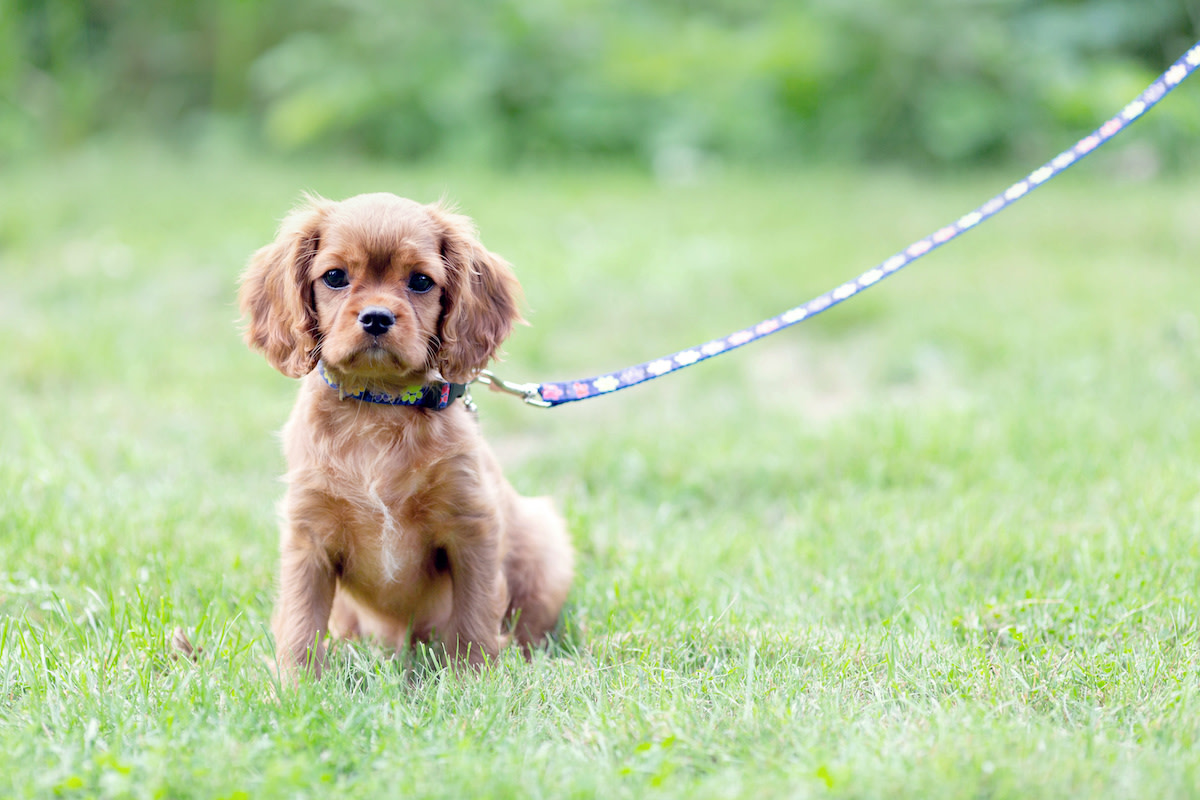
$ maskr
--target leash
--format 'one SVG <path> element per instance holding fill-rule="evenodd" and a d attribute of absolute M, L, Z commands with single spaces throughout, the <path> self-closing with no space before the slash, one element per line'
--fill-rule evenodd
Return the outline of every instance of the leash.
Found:
<path fill-rule="evenodd" d="M 482 371 L 476 380 L 495 390 L 520 397 L 529 405 L 548 408 L 626 389 L 741 347 L 804 321 L 862 292 L 937 248 L 955 239 L 1024 197 L 1034 189 L 1055 177 L 1117 135 L 1149 110 L 1200 66 L 1200 45 L 1199 41 L 1136 98 L 1094 132 L 971 212 L 911 245 L 855 278 L 807 302 L 757 324 L 721 338 L 619 371 L 575 381 L 543 383 L 519 383 L 502 380 L 489 371 Z"/>

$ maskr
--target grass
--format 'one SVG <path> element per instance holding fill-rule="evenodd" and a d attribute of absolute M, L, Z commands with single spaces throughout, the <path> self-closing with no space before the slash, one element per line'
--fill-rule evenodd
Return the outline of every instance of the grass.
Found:
<path fill-rule="evenodd" d="M 516 380 L 569 379 L 642 361 L 756 322 L 857 274 L 1005 187 L 1013 174 L 930 178 L 896 172 L 824 171 L 711 175 L 695 185 L 662 186 L 636 174 L 595 169 L 497 175 L 458 167 L 411 169 L 346 161 L 277 164 L 222 151 L 195 156 L 109 147 L 8 170 L 0 210 L 0 795 L 21 797 L 574 796 L 635 797 L 1192 797 L 1200 784 L 1200 460 L 1199 190 L 1189 176 L 1123 183 L 1103 154 L 865 295 L 771 340 L 623 394 L 544 412 L 487 393 L 479 398 L 484 427 L 520 490 L 555 495 L 569 517 L 580 563 L 560 642 L 528 665 L 510 653 L 490 672 L 465 679 L 351 648 L 328 680 L 277 696 L 267 664 L 281 459 L 276 438 L 295 388 L 239 343 L 233 299 L 240 266 L 305 188 L 337 197 L 382 188 L 428 200 L 447 193 L 480 223 L 485 242 L 518 265 L 533 325 L 512 337 L 501 373 Z M 178 626 L 203 650 L 195 661 L 177 659 L 168 641 Z"/>

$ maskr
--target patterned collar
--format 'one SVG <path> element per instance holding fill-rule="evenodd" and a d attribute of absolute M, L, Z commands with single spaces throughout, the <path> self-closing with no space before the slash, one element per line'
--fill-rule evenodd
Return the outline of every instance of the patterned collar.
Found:
<path fill-rule="evenodd" d="M 349 398 L 371 403 L 398 406 L 416 407 L 435 410 L 445 409 L 457 399 L 467 393 L 468 385 L 457 383 L 435 383 L 411 387 L 397 395 L 366 390 L 356 393 L 347 393 L 327 375 L 323 362 L 318 362 L 318 372 L 327 385 L 338 391 L 342 399 Z"/>

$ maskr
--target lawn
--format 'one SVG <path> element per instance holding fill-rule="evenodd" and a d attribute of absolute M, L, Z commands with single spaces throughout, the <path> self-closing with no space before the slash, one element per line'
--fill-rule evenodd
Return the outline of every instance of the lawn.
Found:
<path fill-rule="evenodd" d="M 0 797 L 852 797 L 933 798 L 1191 797 L 1200 793 L 1200 283 L 1200 185 L 1191 174 L 1132 181 L 1121 168 L 1131 145 L 1115 144 L 965 237 L 842 306 L 771 339 L 627 392 L 547 411 L 477 391 L 482 425 L 519 490 L 554 495 L 569 519 L 579 567 L 558 643 L 528 664 L 511 652 L 485 674 L 463 677 L 351 647 L 323 682 L 279 693 L 268 665 L 281 459 L 277 437 L 296 388 L 240 343 L 234 299 L 240 267 L 304 189 L 338 197 L 372 189 L 457 202 L 523 279 L 530 325 L 513 335 L 498 371 L 513 380 L 562 380 L 622 368 L 756 323 L 858 274 L 1002 190 L 1021 172 L 932 176 L 888 170 L 717 171 L 676 186 L 630 171 L 584 168 L 497 173 L 451 165 L 408 168 L 349 160 L 270 162 L 219 149 L 185 154 L 115 145 L 5 169 L 0 205 Z M 202 650 L 194 661 L 177 658 L 169 642 L 177 626 Z"/>

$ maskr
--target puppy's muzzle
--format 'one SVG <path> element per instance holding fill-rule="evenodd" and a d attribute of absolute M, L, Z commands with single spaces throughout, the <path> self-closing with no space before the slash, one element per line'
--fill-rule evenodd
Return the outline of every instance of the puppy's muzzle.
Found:
<path fill-rule="evenodd" d="M 358 321 L 364 332 L 369 335 L 375 337 L 384 335 L 395 323 L 395 316 L 390 310 L 377 306 L 371 306 L 362 310 L 358 317 Z"/>

